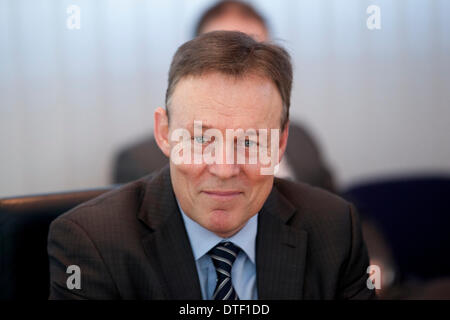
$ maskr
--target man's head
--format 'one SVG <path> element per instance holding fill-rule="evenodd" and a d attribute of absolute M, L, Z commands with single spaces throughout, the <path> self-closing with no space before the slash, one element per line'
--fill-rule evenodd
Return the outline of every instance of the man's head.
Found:
<path fill-rule="evenodd" d="M 238 31 L 243 32 L 253 37 L 259 41 L 265 41 L 268 39 L 269 35 L 267 24 L 265 18 L 250 5 L 241 1 L 229 0 L 220 1 L 208 9 L 200 18 L 195 28 L 194 36 L 213 31 Z"/>
<path fill-rule="evenodd" d="M 275 45 L 258 42 L 243 33 L 237 32 L 217 31 L 205 34 L 186 43 L 177 50 L 170 67 L 168 88 L 166 95 L 166 110 L 159 108 L 155 111 L 155 138 L 163 153 L 172 159 L 178 153 L 179 139 L 172 136 L 177 130 L 182 129 L 187 132 L 193 149 L 182 149 L 182 154 L 196 154 L 206 152 L 209 146 L 217 146 L 219 141 L 216 137 L 209 139 L 206 129 L 211 128 L 228 139 L 227 130 L 244 131 L 265 129 L 268 133 L 268 139 L 246 136 L 241 140 L 237 137 L 223 142 L 218 149 L 214 149 L 214 156 L 220 154 L 214 163 L 175 163 L 171 160 L 170 167 L 173 189 L 183 211 L 192 219 L 204 227 L 223 237 L 229 237 L 241 229 L 250 218 L 260 210 L 272 189 L 273 175 L 261 175 L 261 167 L 265 166 L 260 160 L 260 151 L 256 151 L 259 160 L 255 163 L 238 163 L 234 157 L 240 141 L 244 141 L 242 148 L 245 159 L 250 158 L 254 151 L 250 146 L 259 144 L 259 150 L 266 150 L 268 155 L 278 154 L 276 161 L 280 161 L 287 143 L 290 96 L 292 81 L 292 68 L 289 56 L 285 50 Z M 202 121 L 203 132 L 198 133 L 194 128 L 194 121 Z M 272 129 L 279 134 L 276 141 L 272 140 Z M 230 164 L 225 159 L 229 154 L 233 154 L 233 160 Z"/>

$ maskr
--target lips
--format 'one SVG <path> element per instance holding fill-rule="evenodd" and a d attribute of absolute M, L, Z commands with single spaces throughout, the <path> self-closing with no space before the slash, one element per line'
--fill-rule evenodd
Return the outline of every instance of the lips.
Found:
<path fill-rule="evenodd" d="M 229 200 L 234 198 L 242 194 L 242 192 L 238 191 L 230 190 L 232 191 L 214 190 L 209 190 L 207 191 L 203 191 L 203 193 L 210 197 L 220 200 Z"/>

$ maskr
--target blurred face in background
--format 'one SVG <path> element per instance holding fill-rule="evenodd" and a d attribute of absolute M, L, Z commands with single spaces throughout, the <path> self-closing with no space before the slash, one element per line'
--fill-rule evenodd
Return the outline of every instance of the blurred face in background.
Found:
<path fill-rule="evenodd" d="M 155 113 L 155 136 L 160 147 L 165 155 L 171 158 L 173 149 L 178 142 L 170 139 L 174 130 L 183 128 L 189 131 L 193 144 L 198 143 L 204 148 L 202 137 L 195 137 L 194 121 L 202 121 L 203 132 L 210 128 L 218 129 L 225 138 L 227 129 L 268 129 L 268 140 L 270 145 L 270 129 L 280 129 L 282 110 L 282 99 L 276 86 L 271 80 L 255 76 L 248 76 L 237 78 L 214 72 L 200 76 L 188 77 L 180 80 L 175 89 L 170 107 L 170 126 L 165 110 L 160 107 Z M 262 166 L 259 161 L 255 164 L 227 163 L 225 159 L 227 150 L 230 146 L 228 143 L 223 143 L 223 164 L 212 163 L 190 164 L 175 164 L 171 160 L 170 169 L 173 189 L 183 211 L 193 220 L 205 228 L 224 238 L 230 237 L 241 229 L 262 207 L 272 189 L 274 175 L 263 175 L 260 170 Z M 280 161 L 285 149 L 288 129 L 279 135 L 278 153 Z M 235 142 L 231 142 L 231 147 L 236 148 Z M 249 149 L 245 149 L 247 157 Z"/>
<path fill-rule="evenodd" d="M 258 20 L 254 18 L 250 18 L 243 15 L 238 9 L 234 8 L 230 8 L 225 12 L 219 16 L 207 21 L 200 31 L 202 33 L 221 30 L 226 31 L 239 31 L 247 34 L 251 36 L 258 41 L 264 41 L 268 40 L 268 31 L 264 25 Z"/>

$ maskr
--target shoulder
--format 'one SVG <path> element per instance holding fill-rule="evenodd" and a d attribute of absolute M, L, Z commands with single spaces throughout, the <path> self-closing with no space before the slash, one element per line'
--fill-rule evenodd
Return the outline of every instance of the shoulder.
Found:
<path fill-rule="evenodd" d="M 297 208 L 313 211 L 319 214 L 324 212 L 337 211 L 344 209 L 348 209 L 350 203 L 337 195 L 324 189 L 312 186 L 305 183 L 292 181 L 284 179 L 275 178 L 274 182 L 274 186 L 281 195 L 293 205 Z"/>
<path fill-rule="evenodd" d="M 137 215 L 141 207 L 145 191 L 154 178 L 151 174 L 138 180 L 128 183 L 81 204 L 61 215 L 52 222 L 52 226 L 63 224 L 67 224 L 76 225 L 90 235 L 99 235 L 104 232 L 112 232 L 110 233 L 121 232 L 129 228 L 137 228 Z"/>
<path fill-rule="evenodd" d="M 322 232 L 326 232 L 328 236 L 335 236 L 339 237 L 342 235 L 351 233 L 351 227 L 354 222 L 352 221 L 355 217 L 355 213 L 351 204 L 340 197 L 330 192 L 320 188 L 314 187 L 304 183 L 294 182 L 276 178 L 274 182 L 274 187 L 282 196 L 286 200 L 295 208 L 295 212 L 289 223 L 291 226 L 301 228 L 313 234 L 318 234 Z"/>

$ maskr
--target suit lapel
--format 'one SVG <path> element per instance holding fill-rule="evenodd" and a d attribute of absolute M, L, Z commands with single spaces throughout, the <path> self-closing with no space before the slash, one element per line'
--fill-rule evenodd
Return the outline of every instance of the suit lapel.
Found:
<path fill-rule="evenodd" d="M 164 280 L 166 291 L 166 298 L 173 299 L 197 300 L 202 299 L 200 286 L 195 262 L 190 244 L 171 186 L 169 169 L 167 167 L 147 185 L 139 214 L 139 219 L 152 229 L 144 233 L 142 241 L 146 254 L 154 266 L 158 273 L 159 278 Z"/>
<path fill-rule="evenodd" d="M 307 246 L 307 232 L 303 230 L 291 228 L 287 223 L 295 211 L 295 209 L 278 191 L 275 186 L 268 198 L 259 215 L 256 249 L 257 281 L 259 299 L 270 299 L 289 300 L 302 299 L 303 295 L 304 275 L 305 271 Z"/>

